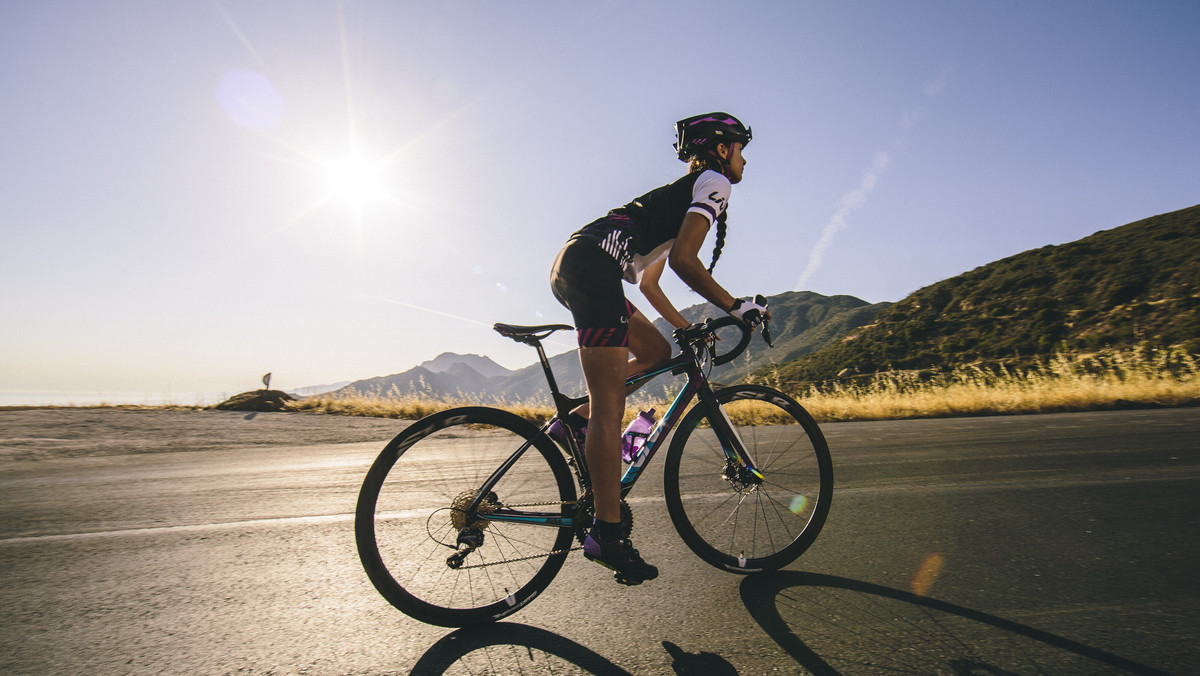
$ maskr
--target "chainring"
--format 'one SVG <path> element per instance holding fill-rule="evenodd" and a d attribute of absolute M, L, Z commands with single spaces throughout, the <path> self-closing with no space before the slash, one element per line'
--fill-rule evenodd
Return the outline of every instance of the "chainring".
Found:
<path fill-rule="evenodd" d="M 594 519 L 594 507 L 590 491 L 579 499 L 577 503 L 575 535 L 578 541 L 582 545 L 586 539 Z M 625 499 L 620 499 L 620 510 L 623 538 L 629 539 L 633 526 L 633 513 Z"/>

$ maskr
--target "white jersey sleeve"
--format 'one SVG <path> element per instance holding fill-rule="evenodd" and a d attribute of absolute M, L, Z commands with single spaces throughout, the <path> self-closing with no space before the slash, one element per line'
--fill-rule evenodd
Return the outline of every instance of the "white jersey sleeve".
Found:
<path fill-rule="evenodd" d="M 707 169 L 697 180 L 693 187 L 693 199 L 687 213 L 697 213 L 706 217 L 710 224 L 723 214 L 727 208 L 731 190 L 731 184 L 727 177 L 720 173 Z"/>

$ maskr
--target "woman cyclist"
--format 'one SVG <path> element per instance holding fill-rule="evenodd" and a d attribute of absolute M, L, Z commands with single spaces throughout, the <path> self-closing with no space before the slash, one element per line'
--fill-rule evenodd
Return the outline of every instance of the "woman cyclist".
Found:
<path fill-rule="evenodd" d="M 577 331 L 580 358 L 590 401 L 565 421 L 577 438 L 587 426 L 584 451 L 592 482 L 595 521 L 584 545 L 584 556 L 615 571 L 614 577 L 623 584 L 636 584 L 658 577 L 658 568 L 645 562 L 622 532 L 620 521 L 621 423 L 625 407 L 627 376 L 668 360 L 672 349 L 652 323 L 625 298 L 622 281 L 638 284 L 643 296 L 666 321 L 680 329 L 689 324 L 660 289 L 659 280 L 668 265 L 684 282 L 705 299 L 753 327 L 769 316 L 764 307 L 733 297 L 711 275 L 723 247 L 726 233 L 726 211 L 732 185 L 741 181 L 746 161 L 741 153 L 752 137 L 751 129 L 729 114 L 718 112 L 684 119 L 676 123 L 677 138 L 675 146 L 679 159 L 689 163 L 689 174 L 642 196 L 572 234 L 552 268 L 551 285 L 556 298 L 571 311 Z M 716 244 L 708 267 L 699 260 L 699 250 L 712 225 L 716 224 Z"/>

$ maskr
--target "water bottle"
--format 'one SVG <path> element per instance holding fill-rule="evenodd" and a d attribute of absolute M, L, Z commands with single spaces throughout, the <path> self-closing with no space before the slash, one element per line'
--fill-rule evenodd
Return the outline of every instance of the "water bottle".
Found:
<path fill-rule="evenodd" d="M 622 438 L 622 458 L 624 462 L 631 463 L 645 444 L 648 436 L 655 423 L 655 411 L 652 407 L 649 411 L 642 411 L 629 425 L 624 432 Z"/>

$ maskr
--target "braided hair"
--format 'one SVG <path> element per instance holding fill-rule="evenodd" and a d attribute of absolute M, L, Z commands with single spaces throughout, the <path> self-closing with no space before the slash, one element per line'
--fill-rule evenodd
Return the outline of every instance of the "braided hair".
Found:
<path fill-rule="evenodd" d="M 689 174 L 709 169 L 725 175 L 723 163 L 717 155 L 706 152 L 701 152 L 690 156 L 689 161 Z M 715 221 L 717 227 L 715 243 L 710 264 L 707 269 L 711 275 L 724 247 L 727 230 L 726 214 L 722 213 Z"/>
<path fill-rule="evenodd" d="M 716 239 L 710 264 L 707 269 L 711 275 L 719 258 L 724 245 L 727 227 L 724 213 L 716 221 L 717 226 Z"/>

